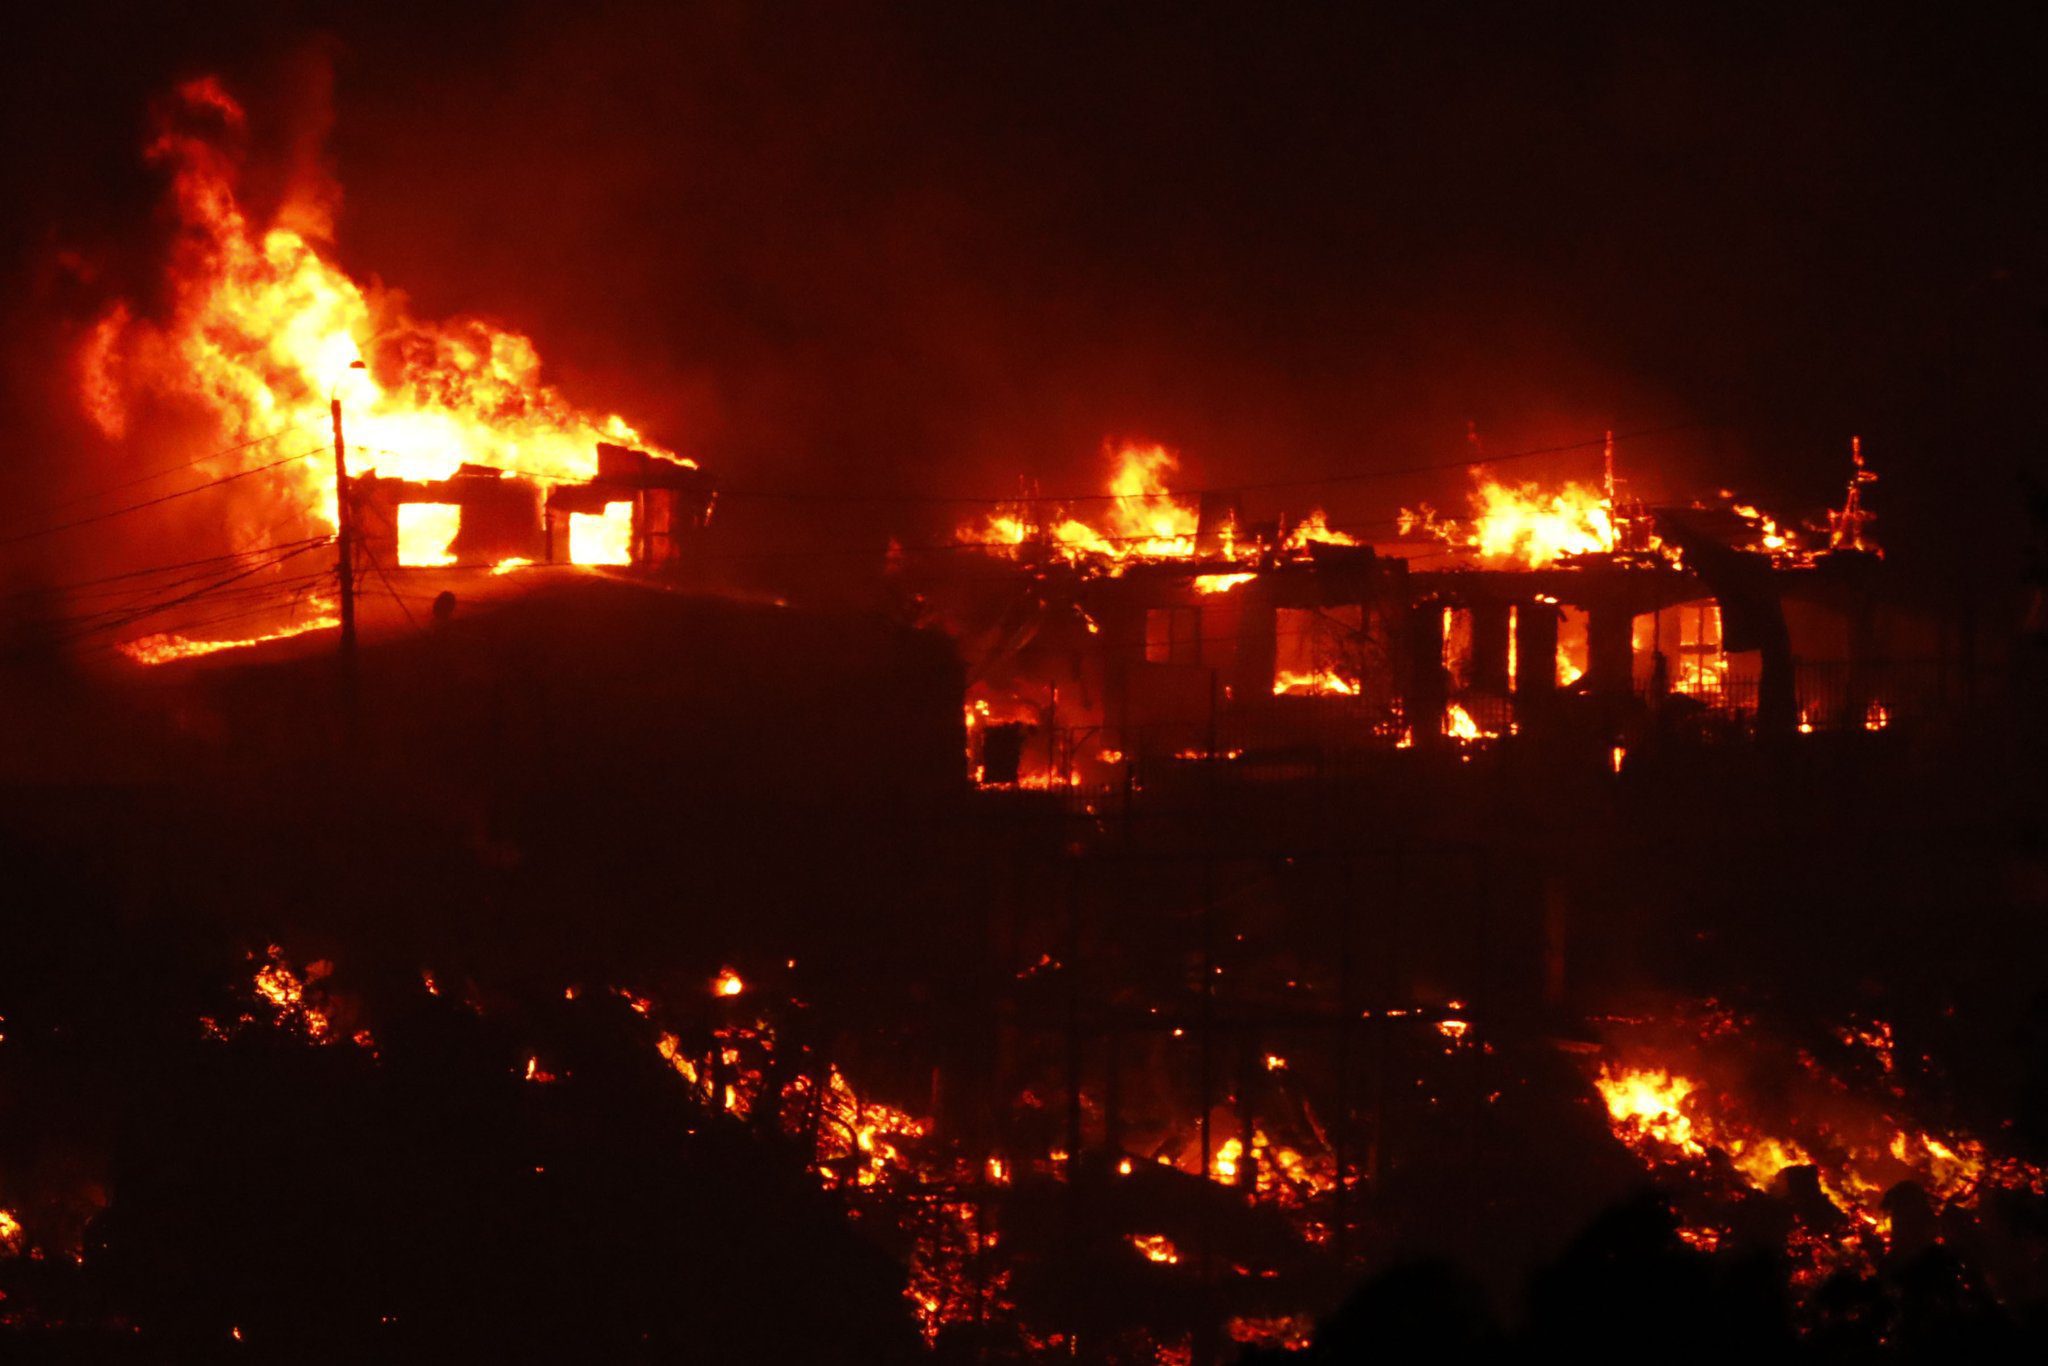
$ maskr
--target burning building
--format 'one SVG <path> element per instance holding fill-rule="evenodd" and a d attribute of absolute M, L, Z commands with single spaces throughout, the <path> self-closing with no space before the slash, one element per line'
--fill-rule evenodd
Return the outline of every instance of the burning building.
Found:
<path fill-rule="evenodd" d="M 489 570 L 504 574 L 546 565 L 607 566 L 672 580 L 683 570 L 691 537 L 707 525 L 715 494 L 696 462 L 650 443 L 621 418 L 584 412 L 545 380 L 531 340 L 479 317 L 421 321 L 398 291 L 354 280 L 333 259 L 332 186 L 304 186 L 262 215 L 244 192 L 242 150 L 249 136 L 243 107 L 213 78 L 190 80 L 159 108 L 147 158 L 167 176 L 167 210 L 177 229 L 149 310 L 123 297 L 110 302 L 81 339 L 74 366 L 78 397 L 100 435 L 141 458 L 166 436 L 224 447 L 172 470 L 201 479 L 172 498 L 230 487 L 213 530 L 232 547 L 222 577 L 236 585 L 241 611 L 210 619 L 217 586 L 171 595 L 144 569 L 131 576 L 132 600 L 113 613 L 123 626 L 168 613 L 180 629 L 135 642 L 129 657 L 152 663 L 342 623 L 352 585 L 281 573 L 263 557 L 289 549 L 294 560 L 322 538 L 339 539 L 347 580 L 407 570 Z M 254 620 L 257 629 L 208 630 L 220 620 Z"/>
<path fill-rule="evenodd" d="M 1818 535 L 1793 531 L 1724 495 L 1710 503 L 1656 507 L 1618 502 L 1612 491 L 1567 484 L 1554 492 L 1482 479 L 1469 522 L 1404 511 L 1401 540 L 1367 545 L 1315 513 L 1296 522 L 1245 523 L 1230 492 L 1178 498 L 1163 482 L 1172 461 L 1154 447 L 1123 450 L 1101 519 L 1019 505 L 962 535 L 1017 566 L 1014 578 L 961 595 L 937 569 L 926 582 L 938 616 L 954 622 L 970 666 L 969 718 L 985 783 L 1101 776 L 1099 764 L 1203 756 L 1255 761 L 1574 732 L 1599 745 L 1623 746 L 1655 729 L 1701 737 L 1876 729 L 1960 701 L 1972 664 L 1956 634 L 1908 595 L 1868 538 L 1860 445 L 1846 502 Z"/>

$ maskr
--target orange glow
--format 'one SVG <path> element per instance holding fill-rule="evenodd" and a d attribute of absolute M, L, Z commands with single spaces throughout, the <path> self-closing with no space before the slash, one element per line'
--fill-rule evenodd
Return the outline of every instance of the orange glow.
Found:
<path fill-rule="evenodd" d="M 1273 695 L 1331 695 L 1354 696 L 1360 694 L 1360 686 L 1356 681 L 1348 680 L 1333 672 L 1325 671 L 1305 673 L 1286 670 L 1277 671 L 1273 687 Z"/>
<path fill-rule="evenodd" d="M 1811 1168 L 1821 1196 L 1843 1220 L 1837 1228 L 1796 1225 L 1787 1235 L 1786 1251 L 1799 1267 L 1794 1278 L 1810 1284 L 1834 1268 L 1867 1267 L 1872 1241 L 1881 1246 L 1891 1235 L 1885 1195 L 1903 1180 L 1919 1186 L 1940 1207 L 1974 1208 L 1985 1186 L 2034 1191 L 2044 1188 L 2043 1173 L 2016 1160 L 1989 1158 L 1982 1143 L 1970 1138 L 1939 1136 L 1895 1119 L 1906 1093 L 1897 1089 L 1865 1098 L 1803 1050 L 1797 1053 L 1804 1093 L 1785 1097 L 1774 1088 L 1749 1094 L 1740 1082 L 1758 1056 L 1744 1045 L 1731 1055 L 1733 1082 L 1723 1087 L 1702 1080 L 1712 1063 L 1705 1045 L 1730 1048 L 1748 1022 L 1718 1009 L 1699 1024 L 1699 1048 L 1679 1047 L 1691 1059 L 1682 1071 L 1655 1061 L 1602 1065 L 1592 1083 L 1604 1103 L 1613 1133 L 1649 1168 L 1679 1171 L 1717 1199 L 1741 1202 L 1749 1190 L 1774 1191 L 1788 1168 Z M 1840 1032 L 1844 1043 L 1866 1047 L 1889 1072 L 1890 1027 L 1879 1022 Z M 1722 1233 L 1706 1225 L 1688 1240 L 1708 1251 L 1720 1244 Z"/>
<path fill-rule="evenodd" d="M 607 502 L 603 514 L 571 513 L 569 517 L 569 558 L 574 563 L 582 565 L 624 565 L 632 563 L 633 505 L 630 501 Z"/>
<path fill-rule="evenodd" d="M 399 565 L 407 567 L 426 567 L 452 565 L 457 561 L 450 547 L 461 526 L 461 507 L 455 504 L 405 503 L 398 506 L 396 524 L 398 546 L 397 557 Z"/>
<path fill-rule="evenodd" d="M 714 980 L 712 990 L 715 995 L 728 998 L 740 995 L 745 989 L 744 981 L 734 969 L 726 966 Z"/>
<path fill-rule="evenodd" d="M 1595 1083 L 1619 1135 L 1632 1144 L 1648 1140 L 1691 1157 L 1703 1156 L 1706 1150 L 1694 1136 L 1691 1120 L 1686 1114 L 1687 1102 L 1698 1086 L 1693 1080 L 1660 1070 L 1628 1068 L 1611 1071 L 1603 1065 Z"/>
<path fill-rule="evenodd" d="M 274 1009 L 279 1026 L 297 1025 L 315 1042 L 327 1042 L 332 1036 L 332 1026 L 328 1014 L 308 999 L 307 979 L 325 974 L 326 965 L 317 963 L 308 968 L 303 976 L 289 965 L 280 946 L 272 944 L 265 949 L 265 960 L 254 975 L 253 988 L 256 996 Z"/>
<path fill-rule="evenodd" d="M 1871 732 L 1881 731 L 1887 727 L 1890 719 L 1889 712 L 1882 702 L 1874 700 L 1867 707 L 1863 721 L 1864 729 Z"/>
<path fill-rule="evenodd" d="M 145 311 L 118 301 L 99 318 L 77 355 L 78 400 L 107 439 L 123 442 L 164 411 L 203 412 L 215 428 L 209 440 L 224 446 L 290 434 L 201 464 L 200 473 L 216 478 L 282 459 L 288 462 L 250 478 L 270 496 L 239 498 L 231 534 L 238 541 L 267 541 L 275 535 L 279 503 L 299 512 L 299 533 L 336 524 L 334 471 L 322 448 L 331 397 L 342 401 L 354 473 L 427 481 L 448 478 L 464 462 L 516 472 L 545 481 L 587 481 L 596 473 L 597 444 L 616 441 L 660 454 L 620 418 L 586 414 L 541 378 L 541 358 L 530 339 L 471 316 L 435 323 L 414 318 L 400 292 L 350 278 L 334 261 L 331 208 L 339 194 L 331 184 L 304 184 L 264 222 L 241 200 L 241 145 L 249 135 L 244 110 L 214 77 L 183 83 L 163 108 L 145 156 L 170 174 L 167 213 L 175 228 L 162 305 Z"/>
<path fill-rule="evenodd" d="M 1588 665 L 1590 652 L 1589 613 L 1579 608 L 1563 606 L 1559 607 L 1555 682 L 1559 689 L 1568 689 L 1583 676 Z"/>
<path fill-rule="evenodd" d="M 1193 582 L 1196 592 L 1204 594 L 1226 593 L 1244 583 L 1249 582 L 1257 577 L 1256 573 L 1245 572 L 1241 573 L 1200 575 L 1194 578 Z"/>
<path fill-rule="evenodd" d="M 1166 1236 L 1160 1234 L 1138 1235 L 1128 1235 L 1128 1241 L 1147 1259 L 1156 1263 L 1170 1265 L 1179 1263 L 1180 1255 L 1176 1247 Z"/>

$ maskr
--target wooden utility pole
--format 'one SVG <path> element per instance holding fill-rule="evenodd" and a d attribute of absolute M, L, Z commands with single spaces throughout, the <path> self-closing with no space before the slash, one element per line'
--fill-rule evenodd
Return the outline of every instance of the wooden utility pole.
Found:
<path fill-rule="evenodd" d="M 345 669 L 353 669 L 356 650 L 356 623 L 353 569 L 352 518 L 340 399 L 335 396 L 331 401 L 331 411 L 337 506 L 337 535 L 340 618 L 340 649 Z"/>

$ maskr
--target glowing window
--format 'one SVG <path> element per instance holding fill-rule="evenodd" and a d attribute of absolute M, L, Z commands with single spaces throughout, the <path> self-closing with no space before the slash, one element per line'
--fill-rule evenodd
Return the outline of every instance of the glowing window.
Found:
<path fill-rule="evenodd" d="M 398 565 L 408 567 L 429 567 L 455 564 L 456 559 L 451 546 L 460 529 L 462 508 L 458 505 L 434 503 L 402 503 L 396 508 L 397 552 Z"/>
<path fill-rule="evenodd" d="M 573 563 L 588 565 L 624 565 L 632 563 L 633 522 L 633 503 L 629 501 L 608 502 L 602 514 L 571 513 L 569 519 L 569 558 Z"/>

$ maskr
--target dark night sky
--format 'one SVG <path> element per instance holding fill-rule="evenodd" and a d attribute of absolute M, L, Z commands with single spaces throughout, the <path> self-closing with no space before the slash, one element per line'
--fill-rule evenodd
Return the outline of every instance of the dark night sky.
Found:
<path fill-rule="evenodd" d="M 1222 484 L 1457 459 L 1470 420 L 1493 452 L 1574 440 L 1601 429 L 1698 424 L 1624 449 L 1648 495 L 1686 495 L 1729 482 L 1796 514 L 1837 495 L 1850 431 L 1866 436 L 1893 545 L 1944 546 L 1969 501 L 2010 509 L 2015 469 L 2041 455 L 2044 327 L 2041 46 L 2032 29 L 1877 5 L 1720 7 L 1687 16 L 1654 7 L 836 5 L 812 13 L 743 4 L 520 4 L 457 19 L 421 4 L 161 7 L 145 20 L 83 5 L 20 44 L 6 96 L 12 351 L 42 353 L 59 299 L 36 267 L 60 244 L 139 252 L 155 189 L 135 155 L 146 102 L 178 75 L 220 70 L 281 142 L 317 131 L 323 51 L 333 63 L 331 161 L 345 189 L 339 248 L 348 267 L 406 289 L 426 316 L 475 311 L 531 332 L 573 397 L 624 410 L 740 487 L 1002 492 L 1025 472 L 1056 488 L 1093 487 L 1104 436 L 1151 435 L 1185 451 L 1191 482 Z M 16 482 L 62 457 L 62 425 L 34 412 L 43 381 L 16 359 Z M 1417 497 L 1456 505 L 1464 480 L 1452 474 L 1329 490 L 1338 517 L 1378 517 Z M 931 510 L 866 508 L 860 518 L 931 536 Z M 1584 458 L 1519 467 L 1528 475 L 1590 474 Z"/>

